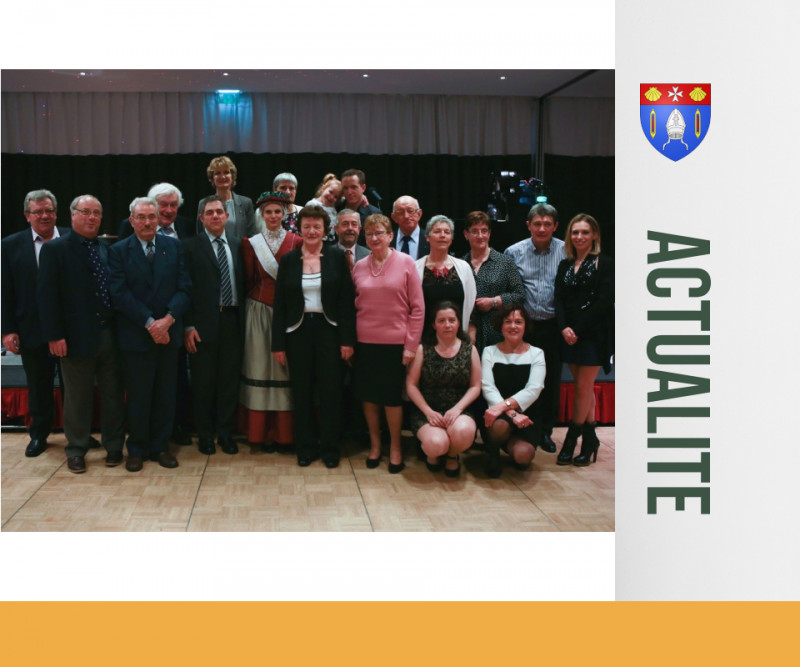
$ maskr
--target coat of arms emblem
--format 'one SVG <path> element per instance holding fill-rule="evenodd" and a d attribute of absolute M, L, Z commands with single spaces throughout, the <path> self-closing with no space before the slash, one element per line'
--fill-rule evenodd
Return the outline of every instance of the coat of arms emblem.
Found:
<path fill-rule="evenodd" d="M 711 84 L 665 84 L 640 84 L 640 115 L 642 128 L 647 139 L 656 150 L 673 161 L 678 161 L 695 150 L 706 136 L 710 122 Z"/>

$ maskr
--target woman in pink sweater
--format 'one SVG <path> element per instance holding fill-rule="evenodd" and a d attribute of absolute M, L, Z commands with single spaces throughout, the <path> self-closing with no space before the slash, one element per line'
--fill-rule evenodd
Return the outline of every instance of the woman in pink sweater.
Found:
<path fill-rule="evenodd" d="M 396 251 L 389 246 L 393 237 L 391 222 L 385 215 L 373 214 L 365 220 L 364 228 L 367 245 L 371 251 L 370 255 L 355 264 L 352 274 L 356 292 L 357 332 L 357 345 L 355 358 L 354 387 L 355 395 L 362 401 L 370 435 L 370 453 L 366 463 L 368 468 L 376 468 L 381 461 L 380 408 L 384 409 L 391 439 L 388 470 L 394 475 L 404 469 L 401 441 L 402 409 L 402 391 L 405 381 L 405 367 L 413 360 L 421 337 L 425 307 L 421 283 L 414 261 L 407 255 Z"/>

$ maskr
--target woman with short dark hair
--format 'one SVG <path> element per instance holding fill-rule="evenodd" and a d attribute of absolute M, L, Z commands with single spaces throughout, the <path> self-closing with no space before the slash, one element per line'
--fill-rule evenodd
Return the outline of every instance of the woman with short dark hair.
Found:
<path fill-rule="evenodd" d="M 524 309 L 512 304 L 507 304 L 498 311 L 493 319 L 494 327 L 504 337 L 500 343 L 485 347 L 482 358 L 482 392 L 488 406 L 483 416 L 486 429 L 488 459 L 486 469 L 487 475 L 494 478 L 499 477 L 501 472 L 500 448 L 504 449 L 512 459 L 513 465 L 520 470 L 527 469 L 535 455 L 536 438 L 533 427 L 532 408 L 544 385 L 545 363 L 543 351 L 524 342 L 524 335 L 532 323 Z"/>

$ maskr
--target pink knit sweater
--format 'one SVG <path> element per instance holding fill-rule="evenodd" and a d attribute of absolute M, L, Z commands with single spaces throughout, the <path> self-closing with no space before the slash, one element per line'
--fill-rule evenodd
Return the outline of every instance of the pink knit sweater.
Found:
<path fill-rule="evenodd" d="M 415 351 L 419 344 L 423 326 L 425 308 L 422 287 L 414 261 L 406 254 L 392 250 L 379 276 L 373 277 L 371 255 L 355 264 L 353 272 L 356 294 L 355 302 L 357 314 L 357 338 L 359 342 L 379 344 L 402 344 L 406 350 Z"/>

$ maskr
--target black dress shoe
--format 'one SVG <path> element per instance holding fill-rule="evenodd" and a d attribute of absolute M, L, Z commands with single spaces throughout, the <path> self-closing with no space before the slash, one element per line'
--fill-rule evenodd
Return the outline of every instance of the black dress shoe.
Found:
<path fill-rule="evenodd" d="M 391 474 L 397 474 L 401 472 L 401 471 L 405 469 L 405 463 L 403 462 L 396 464 L 390 462 L 388 465 L 388 472 Z"/>
<path fill-rule="evenodd" d="M 43 453 L 47 447 L 47 443 L 46 440 L 38 439 L 32 439 L 26 448 L 25 453 L 25 457 L 36 457 Z"/>
<path fill-rule="evenodd" d="M 272 453 L 276 452 L 278 447 L 277 443 L 273 440 L 268 440 L 262 444 L 262 448 L 264 452 L 268 453 Z"/>
<path fill-rule="evenodd" d="M 317 456 L 309 455 L 298 455 L 298 465 L 301 467 L 305 467 L 310 466 L 312 462 L 318 458 Z"/>
<path fill-rule="evenodd" d="M 108 452 L 106 457 L 105 462 L 106 467 L 113 467 L 117 466 L 121 464 L 123 459 L 123 454 L 121 450 L 120 451 Z"/>
<path fill-rule="evenodd" d="M 218 437 L 218 443 L 223 452 L 230 455 L 237 454 L 239 450 L 238 451 L 238 446 L 233 440 L 228 437 Z"/>
<path fill-rule="evenodd" d="M 157 462 L 161 467 L 168 468 L 177 468 L 179 464 L 176 458 L 167 450 L 155 453 L 150 455 L 150 459 Z"/>
<path fill-rule="evenodd" d="M 340 462 L 340 456 L 324 456 L 323 461 L 325 466 L 330 469 L 338 467 Z"/>
<path fill-rule="evenodd" d="M 128 456 L 125 466 L 127 471 L 132 472 L 137 472 L 142 470 L 143 466 L 143 458 L 139 456 Z"/>
<path fill-rule="evenodd" d="M 86 467 L 85 460 L 84 456 L 73 456 L 67 458 L 67 466 L 70 472 L 77 473 L 83 473 L 86 471 Z"/>
<path fill-rule="evenodd" d="M 378 456 L 377 458 L 366 458 L 366 467 L 370 469 L 377 468 L 381 462 L 382 456 Z"/>
<path fill-rule="evenodd" d="M 216 453 L 215 445 L 213 440 L 204 438 L 200 438 L 198 442 L 198 448 L 200 453 L 208 455 L 212 455 Z"/>
<path fill-rule="evenodd" d="M 545 433 L 542 437 L 541 445 L 540 446 L 543 451 L 550 453 L 556 453 L 556 445 L 549 435 Z"/>
<path fill-rule="evenodd" d="M 436 463 L 430 463 L 427 459 L 427 455 L 426 457 L 425 464 L 427 468 L 430 472 L 435 473 L 442 471 L 444 468 L 444 462 L 440 461 Z"/>
<path fill-rule="evenodd" d="M 192 444 L 192 439 L 190 434 L 184 428 L 180 426 L 176 426 L 173 430 L 170 438 L 173 443 L 183 446 L 188 446 Z"/>

